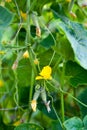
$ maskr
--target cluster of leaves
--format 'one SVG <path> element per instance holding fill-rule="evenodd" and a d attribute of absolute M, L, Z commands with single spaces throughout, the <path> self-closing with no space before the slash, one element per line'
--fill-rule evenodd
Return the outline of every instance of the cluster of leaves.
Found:
<path fill-rule="evenodd" d="M 51 130 L 62 130 L 64 125 L 66 130 L 78 130 L 87 129 L 87 97 L 86 93 L 87 79 L 87 33 L 87 22 L 86 24 L 87 16 L 87 1 L 75 0 L 38 0 L 31 0 L 4 0 L 6 1 L 0 0 L 0 112 L 0 130 L 12 130 L 29 130 L 44 130 L 42 129 Z M 31 89 L 34 93 L 35 89 L 34 88 L 39 81 L 35 81 L 35 76 L 37 76 L 39 72 L 39 69 L 47 65 L 50 65 L 52 69 L 52 77 L 54 80 L 53 84 L 46 81 L 47 99 L 51 101 L 50 107 L 52 111 L 48 112 L 45 105 L 43 105 L 42 99 L 38 98 L 37 110 L 36 112 L 32 112 L 29 101 L 31 100 Z M 61 91 L 64 95 L 65 107 L 65 121 L 61 123 L 61 95 Z M 29 53 L 28 57 L 23 58 L 23 54 L 27 49 Z M 33 62 L 38 58 L 39 63 Z M 34 69 L 34 76 L 33 78 L 32 71 Z M 63 85 L 63 90 L 59 89 Z"/>

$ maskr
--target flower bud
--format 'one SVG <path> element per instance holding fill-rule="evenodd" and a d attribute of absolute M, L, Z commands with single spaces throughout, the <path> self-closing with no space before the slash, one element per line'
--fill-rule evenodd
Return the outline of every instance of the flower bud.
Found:
<path fill-rule="evenodd" d="M 27 58 L 25 59 L 29 58 L 29 55 L 28 50 L 26 50 L 23 55 L 23 58 Z"/>
<path fill-rule="evenodd" d="M 36 12 L 33 12 L 32 15 L 32 20 L 34 24 L 36 27 L 36 36 L 41 37 L 41 30 L 39 25 L 38 18 Z"/>
<path fill-rule="evenodd" d="M 3 87 L 4 86 L 4 82 L 1 78 L 0 80 L 0 87 Z"/>
<path fill-rule="evenodd" d="M 35 88 L 35 92 L 33 96 L 33 100 L 31 102 L 31 106 L 33 111 L 36 111 L 37 104 L 37 100 L 40 94 L 40 85 L 38 83 Z"/>
<path fill-rule="evenodd" d="M 12 70 L 16 70 L 18 66 L 18 61 L 17 60 L 13 63 L 12 68 Z"/>
<path fill-rule="evenodd" d="M 39 64 L 39 62 L 37 58 L 34 60 L 34 64 L 37 65 Z"/>
<path fill-rule="evenodd" d="M 31 102 L 31 106 L 33 111 L 36 111 L 37 103 L 37 101 L 36 100 L 32 100 Z"/>
<path fill-rule="evenodd" d="M 27 18 L 27 14 L 21 11 L 20 13 L 22 18 L 24 19 L 22 20 L 26 20 Z"/>
<path fill-rule="evenodd" d="M 5 2 L 9 2 L 8 3 L 12 1 L 13 0 L 5 0 Z"/>
<path fill-rule="evenodd" d="M 5 51 L 0 51 L 0 55 L 6 54 L 5 53 Z"/>

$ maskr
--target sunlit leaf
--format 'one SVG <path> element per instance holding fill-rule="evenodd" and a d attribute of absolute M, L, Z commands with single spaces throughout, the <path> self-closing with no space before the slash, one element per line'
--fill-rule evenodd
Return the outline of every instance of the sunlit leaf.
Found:
<path fill-rule="evenodd" d="M 1 38 L 5 28 L 10 24 L 14 16 L 13 13 L 12 13 L 7 9 L 1 6 L 0 7 L 0 40 Z"/>
<path fill-rule="evenodd" d="M 11 22 L 13 18 L 14 14 L 13 16 L 13 13 L 12 13 L 7 9 L 1 6 L 0 7 L 0 28 L 2 28 L 8 26 Z"/>
<path fill-rule="evenodd" d="M 75 59 L 83 68 L 87 69 L 87 30 L 85 30 L 81 24 L 69 21 L 66 21 L 66 23 L 62 22 L 59 23 L 59 26 L 64 32 L 71 45 L 75 55 Z"/>
<path fill-rule="evenodd" d="M 86 115 L 83 120 L 84 126 L 84 130 L 86 130 L 87 128 L 87 115 Z"/>
<path fill-rule="evenodd" d="M 83 124 L 80 118 L 76 117 L 72 117 L 74 118 L 71 118 L 67 120 L 64 122 L 64 126 L 66 129 L 67 130 L 82 130 Z"/>

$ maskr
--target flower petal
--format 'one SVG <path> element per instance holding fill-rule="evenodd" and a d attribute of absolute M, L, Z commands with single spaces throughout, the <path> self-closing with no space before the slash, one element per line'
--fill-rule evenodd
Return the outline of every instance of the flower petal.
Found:
<path fill-rule="evenodd" d="M 43 79 L 45 79 L 41 76 L 36 76 L 35 80 L 36 78 L 36 80 Z"/>
<path fill-rule="evenodd" d="M 32 100 L 31 102 L 31 106 L 33 111 L 36 111 L 37 104 L 36 100 Z"/>

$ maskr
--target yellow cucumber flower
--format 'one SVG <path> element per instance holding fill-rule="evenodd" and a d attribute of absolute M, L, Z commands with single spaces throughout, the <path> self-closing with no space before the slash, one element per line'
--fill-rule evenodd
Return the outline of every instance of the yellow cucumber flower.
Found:
<path fill-rule="evenodd" d="M 36 100 L 32 100 L 31 103 L 31 104 L 32 109 L 35 113 L 37 105 L 37 101 Z"/>
<path fill-rule="evenodd" d="M 45 80 L 49 79 L 49 80 L 53 78 L 51 76 L 52 70 L 50 66 L 46 66 L 44 67 L 43 68 L 39 74 L 41 76 L 36 76 L 36 80 L 43 79 L 47 79 Z"/>

